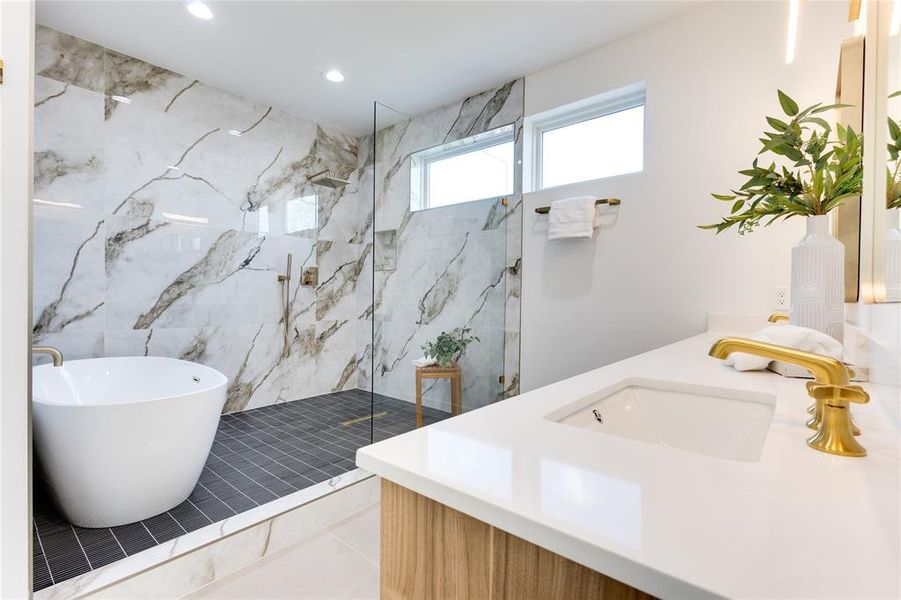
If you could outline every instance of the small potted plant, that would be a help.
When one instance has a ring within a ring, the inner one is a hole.
[[[738,171],[748,179],[730,194],[711,194],[716,200],[732,203],[730,214],[717,223],[699,226],[719,233],[737,225],[739,234],[747,234],[762,223],[767,226],[777,221],[798,216],[807,217],[807,234],[792,250],[792,282],[791,323],[826,332],[841,341],[842,337],[844,298],[844,245],[829,234],[827,214],[848,198],[860,195],[862,184],[862,139],[852,128],[836,124],[834,139],[831,125],[818,114],[847,105],[818,103],[801,110],[792,98],[778,89],[778,100],[788,120],[766,117],[771,130],[765,131],[761,148],[750,169]],[[767,166],[760,166],[759,157],[766,154],[775,155],[776,159]]]
[[[456,362],[460,355],[470,343],[480,341],[478,337],[467,335],[472,331],[468,328],[463,328],[460,332],[458,336],[443,332],[434,340],[427,343],[421,347],[427,358],[435,359],[439,367],[444,368],[449,368],[455,366]]]

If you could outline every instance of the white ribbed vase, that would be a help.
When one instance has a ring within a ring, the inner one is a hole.
[[[901,208],[887,209],[888,225],[885,247],[885,282],[886,294],[889,300],[896,301],[901,298]]]
[[[806,236],[792,249],[790,322],[794,325],[806,327],[826,333],[839,341],[843,341],[844,301],[844,245],[829,234],[828,215],[808,216]]]

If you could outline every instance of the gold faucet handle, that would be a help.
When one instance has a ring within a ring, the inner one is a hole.
[[[860,385],[852,385],[844,386],[825,384],[811,381],[806,384],[809,395],[815,399],[830,403],[830,401],[838,401],[851,402],[863,404],[868,403],[870,399],[869,395]]]
[[[771,313],[768,318],[768,322],[772,323],[776,323],[780,321],[790,321],[790,316],[783,313]]]

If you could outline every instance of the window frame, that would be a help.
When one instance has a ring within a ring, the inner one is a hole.
[[[547,187],[543,184],[543,167],[544,155],[543,134],[552,131],[642,106],[646,108],[646,88],[644,82],[599,95],[589,99],[546,112],[531,119],[530,127],[531,149],[531,191],[537,191],[619,176],[626,173],[584,180],[574,181]],[[644,172],[645,127],[642,127],[642,169],[631,173]]]
[[[515,171],[515,132],[513,123],[509,123],[470,136],[417,151],[410,156],[411,182],[411,192],[410,207],[412,212],[442,208],[448,208],[468,203],[501,198],[513,193],[512,189],[508,194],[478,198],[431,207],[429,194],[430,176],[430,167],[433,163],[513,142],[513,167]],[[515,172],[511,179],[515,182]]]

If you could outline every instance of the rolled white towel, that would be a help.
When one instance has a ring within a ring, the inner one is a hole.
[[[437,359],[431,358],[421,357],[423,358],[416,359],[412,361],[412,364],[417,367],[425,367],[432,366],[437,364]]]
[[[843,360],[843,348],[842,344],[827,334],[811,329],[788,324],[776,324],[767,326],[750,336],[752,339],[833,357],[838,360]],[[745,353],[736,352],[729,356],[725,362],[739,371],[761,370],[766,368],[772,360]]]
[[[591,196],[580,196],[551,202],[548,220],[548,240],[565,239],[580,239],[591,238],[596,224],[596,217],[595,198]]]

